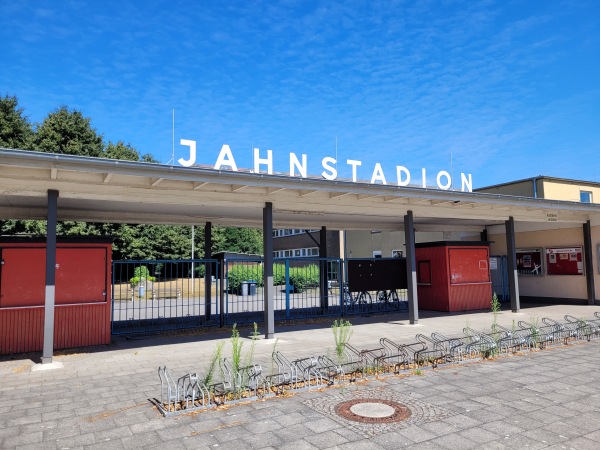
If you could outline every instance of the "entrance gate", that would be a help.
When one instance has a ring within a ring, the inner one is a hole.
[[[259,258],[236,259],[114,261],[112,275],[112,334],[149,334],[172,330],[242,324],[262,323],[264,319],[263,282],[263,261]],[[364,315],[407,310],[405,259],[377,259],[345,260],[334,258],[287,258],[275,260],[273,270],[273,291],[275,318],[277,322],[323,317],[337,317],[360,314]]]
[[[218,265],[217,260],[154,260],[150,261],[114,261],[112,277],[112,334],[148,334],[167,330],[217,326],[219,309],[218,296],[218,284],[212,275],[209,279],[205,274],[217,273]]]

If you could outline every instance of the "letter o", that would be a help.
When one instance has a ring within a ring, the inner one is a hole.
[[[446,171],[442,171],[438,172],[437,177],[436,179],[438,188],[442,190],[448,190],[451,186],[452,182],[450,174]],[[442,177],[446,177],[447,181],[447,183],[443,185],[441,183],[441,179]]]

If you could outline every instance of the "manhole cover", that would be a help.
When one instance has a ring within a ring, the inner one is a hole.
[[[393,401],[373,398],[362,398],[348,401],[338,404],[335,408],[335,412],[342,417],[354,421],[364,423],[388,423],[401,421],[411,416],[411,410],[405,405],[401,403]]]

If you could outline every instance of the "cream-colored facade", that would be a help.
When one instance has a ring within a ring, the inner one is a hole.
[[[591,203],[600,203],[600,183],[566,179],[552,177],[540,176],[528,179],[511,182],[475,189],[475,192],[527,197],[566,201],[578,202],[582,201],[582,193],[589,193],[589,199]]]
[[[397,256],[397,252],[401,251],[403,256],[406,256],[405,243],[405,235],[404,231],[346,231],[345,254],[346,258],[370,258],[379,256],[386,258]],[[414,240],[418,243],[422,242],[445,241],[472,240],[479,240],[481,236],[477,233],[473,233],[452,231],[445,231],[441,232],[417,232]]]
[[[542,176],[476,189],[476,192],[522,197],[578,202],[582,200],[582,192],[589,193],[588,199],[593,203],[600,203],[600,183],[564,179]],[[550,222],[545,224],[535,223],[516,222],[515,227],[516,249],[537,248],[542,249],[545,258],[545,249],[559,247],[584,247],[583,227],[579,225]],[[558,298],[585,301],[588,297],[585,270],[582,275],[548,275],[545,262],[542,276],[519,276],[519,291],[524,300],[528,298]],[[345,258],[392,257],[399,249],[405,256],[405,231],[387,231],[345,231]],[[449,228],[445,231],[425,232],[417,232],[415,236],[416,242],[449,241],[477,241],[481,239],[481,234],[470,231],[456,231]],[[486,226],[491,255],[503,256],[507,255],[506,232],[504,225]],[[600,271],[599,267],[600,231],[600,223],[591,222],[591,229],[595,298],[600,300]]]
[[[592,203],[600,203],[600,183],[541,176],[492,186],[474,190],[478,192],[576,202],[587,200]],[[516,223],[516,248],[539,248],[544,250],[556,247],[584,247],[583,227],[563,224],[550,223],[545,226],[538,224]],[[519,285],[520,295],[524,297],[535,297],[577,299],[587,299],[587,291],[586,274],[580,275],[549,275],[544,263],[543,276],[519,276]],[[599,267],[600,223],[591,222],[591,227],[593,270],[595,289],[595,298],[600,300],[600,271]],[[504,226],[492,226],[487,229],[492,255],[506,255],[506,238]]]

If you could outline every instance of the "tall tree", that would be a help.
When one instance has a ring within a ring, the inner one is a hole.
[[[34,149],[38,151],[66,154],[98,157],[103,156],[104,150],[104,146],[103,139],[91,125],[91,120],[83,116],[82,112],[75,110],[69,110],[66,106],[62,106],[49,114],[38,128],[34,140]]]
[[[262,230],[253,228],[225,227],[213,227],[214,234],[213,239],[213,251],[216,252],[224,251],[229,252],[258,254],[263,254],[263,243]]]
[[[122,141],[118,141],[116,144],[109,142],[106,148],[104,156],[111,159],[125,160],[136,161],[140,161],[140,156],[138,151],[128,143],[128,144],[123,143]]]
[[[33,128],[27,117],[24,114],[23,108],[18,108],[18,100],[16,96],[8,96],[0,97],[0,147],[16,149],[31,149],[34,135]]]

